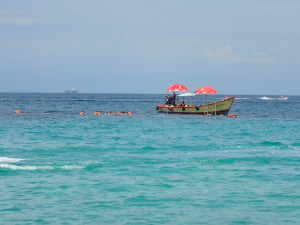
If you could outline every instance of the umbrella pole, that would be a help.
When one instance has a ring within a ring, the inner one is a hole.
[[[206,110],[207,108],[206,113],[208,116],[208,104],[207,95],[205,95],[206,97]]]
[[[217,106],[215,102],[215,116],[216,114],[216,110]]]
[[[206,97],[206,101],[205,106],[205,110],[204,115],[206,112],[207,116],[209,114],[208,111],[208,105],[207,94]]]

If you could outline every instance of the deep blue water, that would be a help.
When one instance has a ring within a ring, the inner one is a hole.
[[[237,118],[213,116],[160,114],[156,112],[155,105],[163,102],[165,95],[97,94],[42,94],[0,93],[0,224],[300,224],[300,96],[288,96],[288,100],[280,100],[278,96],[238,96],[230,111],[237,114]],[[115,111],[131,111],[134,115],[93,115],[96,110],[104,112]],[[209,101],[216,101],[225,97],[220,95],[207,96]],[[204,98],[196,97],[191,103],[201,102]],[[14,113],[15,109],[22,110],[21,114]],[[86,115],[78,114],[84,110]]]

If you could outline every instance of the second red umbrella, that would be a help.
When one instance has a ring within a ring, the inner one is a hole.
[[[195,90],[195,93],[204,94],[216,94],[217,92],[215,89],[209,86],[204,86],[202,87],[201,87]]]

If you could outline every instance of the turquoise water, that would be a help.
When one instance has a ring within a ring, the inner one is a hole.
[[[74,94],[12,94],[0,93],[0,224],[300,224],[300,96],[289,96],[287,100],[280,100],[278,96],[238,96],[231,109],[231,113],[236,113],[239,117],[235,118],[212,116],[160,114],[156,112],[155,105],[163,102],[164,95]],[[103,112],[116,111],[131,111],[134,115],[93,115],[97,109]],[[225,96],[209,96],[209,101],[219,100]],[[21,115],[13,112],[17,109],[22,110]],[[87,113],[84,116],[78,113],[83,110]]]

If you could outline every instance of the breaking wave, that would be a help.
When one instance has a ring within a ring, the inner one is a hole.
[[[274,100],[274,98],[264,97],[266,96],[262,97],[259,99],[266,100]]]
[[[57,166],[39,166],[21,165],[4,164],[0,164],[0,169],[17,170],[22,170],[22,171],[26,170],[30,171],[39,170],[61,170],[74,170],[83,169],[86,167],[82,166],[71,165]]]
[[[12,158],[4,157],[0,157],[0,162],[7,162],[11,163],[23,161],[25,159],[17,158]]]
[[[259,99],[264,100],[287,100],[288,98],[289,97],[284,97],[272,98],[264,96],[264,97],[259,98]]]

